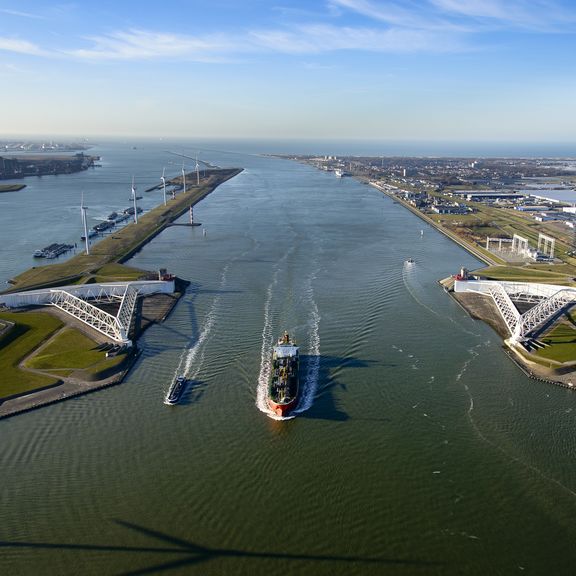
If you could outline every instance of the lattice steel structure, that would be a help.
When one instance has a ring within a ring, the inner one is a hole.
[[[128,284],[122,297],[118,315],[114,316],[98,308],[89,302],[63,290],[52,290],[51,304],[57,307],[93,328],[116,342],[126,345],[131,345],[131,341],[128,337],[131,322],[138,295],[138,290]],[[105,299],[100,292],[100,298],[110,301],[114,296],[106,295]]]
[[[517,328],[521,316],[519,312],[505,289],[499,284],[495,283],[490,287],[489,292],[497,306],[511,334],[514,334]]]
[[[517,329],[517,337],[514,333],[513,336],[518,341],[544,324],[558,313],[565,307],[576,302],[576,294],[574,290],[564,289],[557,292],[549,298],[544,299],[529,310],[521,315],[521,324]]]
[[[495,283],[489,287],[489,292],[498,308],[511,334],[511,341],[520,342],[555,316],[564,308],[576,302],[576,291],[572,289],[561,289],[549,297],[540,298],[539,302],[522,315],[516,308],[511,297],[501,284]],[[526,302],[531,301],[520,293],[517,293],[515,299]]]

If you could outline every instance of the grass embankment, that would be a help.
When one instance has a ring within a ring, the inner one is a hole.
[[[61,321],[50,315],[42,312],[24,313],[0,312],[0,319],[14,323],[14,327],[0,339],[0,372],[2,376],[0,380],[0,398],[16,394],[21,394],[58,383],[58,378],[46,375],[36,374],[24,371],[19,368],[20,362],[39,346],[63,325]]]
[[[111,376],[129,359],[127,353],[107,358],[105,352],[98,350],[96,343],[76,330],[69,328],[56,335],[53,340],[34,354],[64,323],[45,312],[35,311],[27,313],[2,312],[0,318],[0,399],[41,389],[56,384],[69,375],[84,380],[97,380]],[[241,169],[227,169],[210,172],[199,186],[192,186],[169,201],[167,206],[162,205],[139,217],[138,225],[133,223],[115,232],[92,247],[90,255],[78,255],[63,263],[32,268],[15,279],[13,287],[8,292],[78,283],[136,280],[144,276],[148,272],[126,266],[121,263],[182,214],[190,207],[215,189],[218,185],[239,173]],[[30,370],[19,369],[20,363]],[[15,325],[3,324],[2,319]]]
[[[574,284],[573,277],[570,273],[574,270],[562,269],[551,265],[541,266],[536,265],[532,266],[494,266],[482,268],[473,273],[488,280],[527,282],[545,283],[549,284],[568,285]]]
[[[451,231],[463,240],[476,248],[483,246],[487,236],[512,238],[515,233],[530,240],[533,246],[537,246],[539,232],[556,239],[555,250],[556,257],[571,265],[576,266],[576,255],[571,255],[573,232],[563,225],[556,222],[537,222],[531,214],[517,211],[509,207],[497,206],[459,199],[459,202],[473,209],[473,213],[461,215],[451,215],[426,213],[429,218],[443,228]],[[428,194],[449,203],[455,202],[455,198],[446,193],[448,189],[443,192],[434,192],[427,190]],[[390,178],[388,183],[401,189],[418,192],[422,190]]]
[[[95,342],[83,334],[72,328],[65,328],[58,333],[49,343],[25,362],[26,367],[49,372],[56,376],[68,376],[78,369],[86,370],[92,374],[96,374],[118,364],[125,357],[121,356],[106,358],[105,352],[99,349]]]
[[[576,311],[571,311],[565,313],[550,329],[539,337],[539,340],[548,346],[536,352],[536,356],[559,363],[576,362]]]
[[[26,185],[24,184],[0,184],[0,193],[6,192],[10,192],[19,191],[26,187]]]
[[[67,284],[93,282],[97,278],[103,278],[107,281],[117,280],[122,277],[134,278],[134,269],[119,266],[147,242],[184,213],[193,205],[215,189],[220,184],[238,174],[242,169],[222,169],[209,172],[200,185],[188,186],[186,191],[169,200],[166,206],[161,205],[138,217],[138,224],[132,223],[114,232],[91,247],[90,255],[79,254],[62,263],[35,267],[14,278],[10,292]],[[114,263],[117,268],[105,267]]]
[[[535,221],[531,215],[507,208],[489,206],[476,202],[462,202],[474,210],[473,213],[453,215],[425,213],[426,218],[449,236],[467,246],[472,253],[483,255],[487,261],[492,261],[499,265],[488,266],[474,271],[474,275],[491,280],[543,283],[570,286],[575,286],[576,268],[576,258],[570,253],[572,249],[572,233],[556,223],[543,223]],[[517,347],[517,352],[527,360],[554,369],[570,369],[570,363],[576,363],[576,316],[567,316],[552,325],[539,339],[548,346],[529,353]],[[562,263],[528,263],[520,265],[508,264],[497,255],[487,251],[484,247],[487,237],[511,238],[516,234],[528,239],[533,247],[537,246],[540,232],[555,239],[555,255]],[[453,202],[455,198],[436,192],[430,194],[441,198],[447,202]],[[416,211],[403,200],[397,199],[411,209]]]

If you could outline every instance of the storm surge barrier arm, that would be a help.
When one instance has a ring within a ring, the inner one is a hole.
[[[541,301],[522,315],[518,332],[517,340],[521,339],[531,332],[533,332],[555,316],[565,307],[576,302],[576,292],[571,289],[564,289],[558,291],[550,297]]]
[[[511,334],[514,335],[518,328],[521,316],[505,289],[499,283],[495,283],[489,287],[489,292],[502,316]]]
[[[512,342],[521,342],[560,313],[566,307],[576,303],[576,289],[567,287],[533,283],[506,282],[476,280],[472,281],[456,281],[454,288],[456,292],[475,292],[492,297],[511,335]],[[539,302],[523,314],[520,314],[513,301],[528,302],[538,301]]]
[[[126,345],[131,344],[128,334],[132,316],[138,294],[137,290],[128,285],[122,299],[118,316],[114,316],[86,301],[64,290],[52,290],[51,304],[55,306],[108,337],[114,341]]]

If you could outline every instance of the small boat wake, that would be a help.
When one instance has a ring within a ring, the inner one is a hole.
[[[214,325],[216,321],[217,312],[221,299],[219,295],[214,298],[198,337],[191,347],[186,349],[182,355],[175,371],[174,375],[182,374],[191,379],[196,379],[203,365],[204,357],[205,344],[212,331]],[[229,264],[227,264],[222,271],[220,281],[220,291],[225,288],[227,281],[227,276],[229,268]]]

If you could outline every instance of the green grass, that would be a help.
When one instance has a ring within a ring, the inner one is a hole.
[[[94,282],[98,283],[102,282],[125,281],[134,281],[139,279],[146,274],[146,271],[141,270],[117,263],[110,263],[103,266],[95,273]]]
[[[546,332],[539,337],[540,342],[550,345],[543,349],[540,349],[535,353],[538,357],[562,363],[576,361],[576,308],[573,308],[568,311]]]
[[[14,285],[7,292],[12,292],[34,288],[77,283],[82,277],[102,277],[105,281],[120,280],[127,274],[126,269],[117,269],[121,276],[108,275],[106,265],[121,262],[129,257],[169,223],[185,213],[189,206],[197,202],[223,182],[237,174],[240,169],[223,169],[209,173],[199,186],[189,185],[186,193],[179,194],[165,206],[161,204],[147,213],[140,216],[137,224],[132,223],[102,239],[92,247],[90,255],[79,254],[62,263],[34,267],[13,278]],[[132,272],[128,272],[129,279],[133,279]],[[103,268],[104,274],[99,273]]]
[[[26,367],[42,370],[54,370],[86,368],[94,364],[99,362],[105,358],[105,352],[96,349],[97,344],[91,339],[74,329],[70,328],[66,328],[56,335],[49,344],[39,351],[26,361]]]
[[[125,359],[125,354],[121,354],[107,358],[105,351],[97,350],[97,344],[91,339],[73,328],[66,328],[56,335],[49,344],[32,356],[26,362],[26,367],[45,371],[56,377],[62,377],[71,376],[74,372],[79,371],[76,376],[82,379],[86,375],[99,375],[120,364]]]
[[[563,269],[556,267],[555,271],[549,264],[546,268],[527,266],[494,266],[481,269],[475,272],[484,278],[493,280],[508,281],[535,282],[568,285],[572,283],[572,276],[560,271]]]
[[[58,382],[57,378],[30,373],[18,368],[19,363],[32,351],[62,326],[62,322],[54,317],[42,312],[24,313],[1,312],[0,319],[13,322],[17,325],[0,343],[0,372],[2,376],[0,380],[0,398],[16,394],[29,392]]]
[[[576,329],[571,325],[564,321],[556,326],[545,335],[540,338],[542,342],[551,345],[543,349],[538,350],[536,354],[541,357],[563,363],[568,362],[576,361]]]

